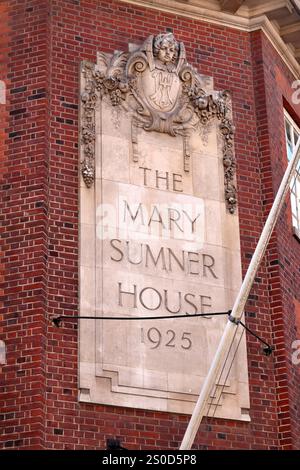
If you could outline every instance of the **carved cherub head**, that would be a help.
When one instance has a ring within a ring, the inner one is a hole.
[[[162,33],[154,37],[154,57],[160,60],[164,64],[175,63],[177,58],[178,58],[179,46],[178,42],[175,39],[172,33]]]

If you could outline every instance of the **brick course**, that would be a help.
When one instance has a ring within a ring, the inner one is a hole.
[[[2,186],[1,211],[4,222],[4,293],[1,308],[1,327],[7,343],[7,364],[2,369],[4,379],[0,403],[3,432],[0,438],[2,448],[103,449],[107,438],[119,437],[123,446],[133,449],[179,448],[189,417],[174,414],[78,403],[77,342],[77,322],[64,322],[64,327],[58,330],[47,320],[50,314],[78,314],[78,147],[79,63],[84,59],[96,61],[96,51],[126,50],[128,43],[140,43],[148,36],[172,28],[177,39],[185,42],[188,60],[202,73],[213,76],[216,89],[227,89],[232,93],[235,136],[243,274],[247,267],[286,165],[283,120],[283,104],[299,120],[300,112],[291,101],[292,75],[262,32],[249,33],[115,1],[87,0],[12,0],[0,4],[1,53],[7,57],[0,71],[8,89],[9,104],[4,109],[0,107],[0,123],[6,123],[1,132],[0,146]],[[201,425],[194,445],[195,449],[258,449],[299,448],[299,369],[291,364],[291,343],[297,337],[295,303],[299,302],[300,282],[299,270],[300,244],[292,235],[290,207],[288,199],[256,278],[246,309],[247,325],[277,347],[274,356],[266,357],[261,354],[261,347],[253,337],[247,335],[252,423],[206,418]]]

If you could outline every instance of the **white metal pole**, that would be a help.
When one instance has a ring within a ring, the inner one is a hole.
[[[207,376],[205,380],[180,447],[180,450],[189,450],[193,443],[201,421],[204,415],[207,401],[212,388],[216,383],[218,374],[227,354],[234,336],[236,325],[234,321],[240,319],[243,313],[246,302],[258,268],[261,262],[287,193],[294,173],[300,158],[300,137],[297,144],[283,178],[262,232],[258,243],[253,255],[246,274],[237,297],[231,314],[224,331],[219,345]]]

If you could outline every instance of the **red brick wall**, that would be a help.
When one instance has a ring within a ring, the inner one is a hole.
[[[286,200],[287,210],[282,212],[269,248],[268,262],[269,266],[270,291],[273,341],[276,346],[275,359],[275,365],[279,420],[279,436],[282,446],[288,446],[292,444],[296,449],[300,447],[300,399],[299,395],[300,373],[299,366],[291,365],[292,343],[297,337],[295,303],[300,297],[300,245],[299,240],[292,236],[292,225],[289,196]],[[292,95],[295,90],[290,86],[295,79],[263,35],[261,39],[264,69],[263,73],[268,131],[268,140],[264,148],[264,174],[262,180],[265,184],[265,206],[268,210],[280,183],[287,163],[284,129],[282,125],[284,120],[283,107],[287,109],[299,124],[300,118],[300,104],[293,103]]]
[[[288,82],[292,77],[261,32],[248,33],[114,1],[86,0],[26,0],[7,2],[10,32],[6,34],[11,52],[8,59],[6,80],[10,91],[10,113],[5,144],[5,170],[1,200],[5,222],[5,269],[3,324],[8,346],[8,363],[4,368],[4,404],[1,408],[6,433],[0,438],[4,448],[21,448],[104,449],[106,437],[119,437],[125,447],[135,449],[178,448],[189,418],[181,415],[78,403],[77,338],[76,322],[65,322],[63,328],[57,329],[47,320],[51,314],[78,314],[78,76],[79,62],[84,59],[95,61],[97,51],[126,50],[128,42],[141,43],[147,36],[172,28],[178,40],[185,42],[188,59],[200,72],[215,77],[215,89],[228,89],[232,92],[236,139],[237,172],[243,273],[249,263],[285,164],[285,154],[282,118],[282,90],[273,76],[276,68]],[[295,336],[293,299],[299,289],[299,244],[291,235],[289,212],[280,218],[280,226],[273,238],[265,260],[258,273],[246,309],[247,324],[267,340],[276,343],[276,355],[267,358],[261,354],[261,347],[253,337],[248,337],[248,347],[252,422],[246,423],[216,419],[204,419],[195,442],[195,448],[221,449],[297,447],[295,426],[300,422],[294,409],[299,378],[290,363],[290,343]]]
[[[1,311],[7,344],[7,365],[3,367],[4,377],[1,398],[1,424],[5,426],[0,438],[6,448],[17,447],[44,448],[45,402],[45,374],[46,368],[45,345],[47,269],[48,222],[47,215],[48,195],[47,128],[48,116],[47,106],[48,100],[46,82],[48,74],[48,48],[47,33],[48,1],[39,1],[26,2],[14,1],[5,2],[2,8],[6,8],[6,15],[0,19],[4,22],[3,30],[9,51],[7,58],[7,72],[4,77],[7,84],[9,105],[4,141],[5,157],[2,168],[1,191],[1,212],[3,219],[3,246],[5,271],[3,305]]]
[[[6,163],[6,143],[5,145],[6,137],[5,127],[7,127],[8,113],[8,103],[6,103],[6,92],[7,80],[4,81],[7,77],[8,44],[8,38],[9,28],[7,18],[7,3],[3,2],[0,6],[0,81],[1,79],[0,86],[0,184],[2,184],[4,180],[3,175],[5,171]],[[4,273],[3,250],[1,250],[0,255],[0,312],[1,310],[0,319],[0,339],[4,338],[3,326],[3,299],[4,289],[3,291]],[[3,217],[0,213],[0,227],[2,227]],[[3,229],[0,228],[0,234],[3,235]],[[0,375],[2,368],[0,364]]]

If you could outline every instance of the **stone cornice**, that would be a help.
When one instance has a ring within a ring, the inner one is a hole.
[[[276,50],[295,77],[296,79],[300,79],[300,66],[296,59],[289,48],[282,39],[272,24],[264,14],[263,16],[255,18],[249,20],[249,31],[254,31],[260,29],[263,31]]]
[[[175,14],[178,15],[228,27],[245,31],[250,32],[261,29],[266,35],[297,80],[300,78],[300,66],[291,51],[285,43],[276,29],[265,15],[253,18],[242,17],[211,9],[201,7],[191,4],[181,3],[174,0],[119,0],[122,2]]]

